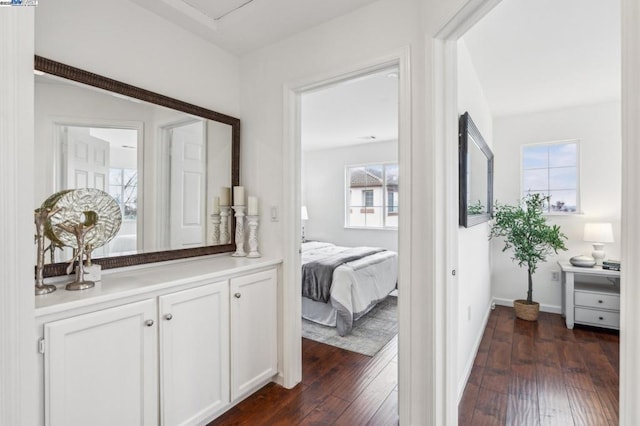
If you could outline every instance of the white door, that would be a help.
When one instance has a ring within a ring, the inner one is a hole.
[[[229,405],[229,339],[228,282],[224,281],[159,297],[160,316],[161,423],[165,425],[202,424],[211,419]]]
[[[206,204],[205,200],[206,192],[206,151],[204,121],[195,121],[190,123],[174,127],[170,130],[171,150],[170,182],[170,228],[171,248],[175,249],[201,246],[205,245],[206,231]]]
[[[256,389],[256,387],[267,382],[277,371],[277,280],[276,269],[236,278],[231,280],[230,290],[231,358],[231,398],[234,402]]]
[[[105,140],[94,137],[89,134],[90,129],[85,127],[67,127],[65,146],[66,154],[62,157],[66,159],[66,173],[65,180],[62,187],[66,189],[87,188],[95,188],[103,191],[107,191],[109,168],[110,143]]]
[[[126,425],[157,425],[157,348],[156,305],[154,300],[146,300],[49,323],[45,325],[45,417],[47,426]]]

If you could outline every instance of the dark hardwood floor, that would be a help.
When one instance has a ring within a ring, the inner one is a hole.
[[[273,383],[267,385],[208,425],[381,425],[398,425],[397,406],[397,335],[380,351],[374,357],[370,357],[306,339],[302,340],[303,364],[302,382],[290,391]]]
[[[466,387],[459,408],[459,425],[542,425],[598,425],[618,425],[619,338],[617,332],[576,326],[574,330],[567,329],[560,315],[541,313],[538,322],[517,321],[511,308],[497,307],[491,313]],[[303,382],[290,391],[271,383],[208,425],[398,425],[397,406],[397,336],[373,358],[303,339]]]
[[[537,322],[530,322],[516,319],[513,309],[505,307],[497,307],[490,315],[472,370],[459,407],[459,425],[581,425],[618,425],[619,335],[614,331],[576,326],[573,330],[567,329],[560,315],[541,313]]]

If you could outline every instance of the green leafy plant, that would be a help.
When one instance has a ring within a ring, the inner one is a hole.
[[[528,270],[528,287],[526,303],[532,305],[532,289],[533,285],[532,276],[536,271],[538,263],[546,261],[547,256],[560,250],[567,250],[564,242],[567,238],[560,230],[560,226],[547,224],[543,212],[543,204],[549,201],[549,197],[538,193],[526,195],[519,206],[495,204],[494,222],[490,232],[490,238],[503,237],[505,245],[501,251],[513,250],[512,260],[518,263],[519,267],[526,266]]]
[[[467,213],[470,215],[476,215],[484,213],[484,206],[483,206],[481,201],[479,199],[476,203],[472,204],[470,204],[467,208]]]

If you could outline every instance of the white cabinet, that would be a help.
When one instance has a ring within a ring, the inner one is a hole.
[[[41,307],[37,320],[44,355],[39,364],[42,405],[41,424],[48,426],[103,425],[202,425],[214,419],[240,400],[270,381],[277,372],[277,275],[274,262],[259,268],[243,266],[238,270],[208,275],[198,274],[184,277],[174,270],[148,270],[146,274],[103,277],[102,285],[85,292],[56,292]],[[174,273],[175,286],[161,276]],[[58,298],[60,304],[71,303],[67,310],[51,302]],[[135,286],[137,280],[150,288],[145,289]]]
[[[157,425],[157,352],[156,305],[154,300],[145,300],[45,324],[45,417],[49,426],[124,425]]]
[[[253,391],[277,372],[277,280],[276,269],[266,271],[232,279],[230,284],[231,302],[231,401],[235,402]]]
[[[224,281],[159,297],[160,346],[161,416],[163,425],[199,424],[222,411],[229,403],[229,335],[228,282]]]
[[[562,295],[563,302],[562,307],[566,320],[566,327],[572,329],[575,323],[615,329],[619,329],[620,319],[620,271],[606,270],[599,267],[586,268],[573,266],[567,262],[558,262],[562,272],[562,284],[563,288]]]

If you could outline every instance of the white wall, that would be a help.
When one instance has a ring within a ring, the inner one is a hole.
[[[582,241],[584,222],[613,222],[615,243],[605,245],[606,256],[620,260],[621,171],[621,114],[619,101],[523,115],[500,117],[494,120],[495,186],[495,198],[502,203],[516,203],[520,195],[520,151],[523,144],[574,139],[580,139],[580,166],[581,206],[582,214],[565,216],[555,215],[548,216],[549,223],[560,225],[562,231],[568,238],[567,244],[568,251],[549,257],[545,264],[540,264],[534,278],[534,299],[541,303],[541,308],[558,313],[561,305],[561,284],[551,280],[551,271],[558,271],[557,261],[581,254],[591,255],[592,245]],[[492,290],[495,298],[509,301],[526,296],[527,272],[511,261],[509,252],[502,253],[500,241],[495,239],[492,243],[493,251]]]
[[[488,222],[467,228],[459,227],[458,236],[457,323],[457,372],[458,394],[461,397],[473,364],[478,345],[481,340],[491,303],[491,245],[488,238],[489,230]],[[491,114],[466,45],[461,39],[457,44],[458,57],[458,107],[459,115],[468,112],[489,146],[493,146],[493,123]]]
[[[296,174],[295,155],[288,136],[293,129],[285,112],[292,109],[287,88],[296,88],[363,69],[379,61],[409,53],[410,61],[401,67],[400,96],[409,102],[400,107],[399,161],[401,169],[405,160],[403,180],[421,184],[401,186],[407,193],[400,193],[401,229],[407,229],[406,234],[399,232],[400,281],[408,284],[400,293],[399,308],[399,324],[406,331],[400,342],[399,369],[401,398],[399,404],[400,414],[406,424],[428,424],[436,413],[435,402],[431,398],[441,376],[436,378],[433,327],[435,313],[429,307],[434,305],[435,279],[447,266],[434,268],[434,233],[436,209],[432,199],[436,161],[433,152],[430,100],[427,95],[427,85],[432,79],[428,65],[429,50],[424,32],[423,0],[381,0],[367,6],[241,58],[242,80],[241,94],[243,117],[242,180],[249,192],[260,193],[264,206],[278,206],[287,223],[262,220],[260,232],[263,252],[283,256],[285,260],[281,299],[287,301],[281,319],[285,322],[282,339],[294,339],[299,316],[294,270],[290,266],[298,256],[295,238],[291,237],[297,226],[295,209],[291,208],[298,194],[290,189]],[[293,349],[283,354],[289,362],[291,376],[298,374],[296,342],[292,340],[288,343]],[[413,94],[403,93],[403,83]],[[420,325],[410,329],[410,322]]]
[[[36,54],[184,101],[230,115],[239,115],[239,63],[238,58],[127,0],[96,1],[78,2],[71,0],[41,1],[36,10],[36,33],[35,48]]]
[[[385,56],[411,43],[414,36],[410,16],[413,1],[386,1],[378,2],[278,43],[242,57],[242,96],[243,118],[242,180],[250,191],[261,194],[265,206],[283,206],[283,132],[282,123],[283,85],[317,76],[318,80],[357,70],[364,63],[378,57]],[[269,253],[282,253],[281,241],[283,223],[264,221],[261,225],[262,245]]]
[[[385,229],[363,229],[345,228],[345,166],[387,162],[397,162],[397,141],[370,143],[332,149],[307,151],[302,153],[302,201],[307,207],[310,220],[306,221],[305,232],[306,238],[332,242],[338,245],[351,246],[370,246],[383,247],[389,250],[397,251],[397,230]]]
[[[34,164],[33,76],[32,71],[34,12],[32,7],[0,7],[0,135],[0,191],[3,200],[0,204],[0,280],[0,395],[0,425],[34,425],[36,417],[36,376],[35,372],[36,352],[34,309],[34,242],[33,238],[34,230],[32,200]]]

